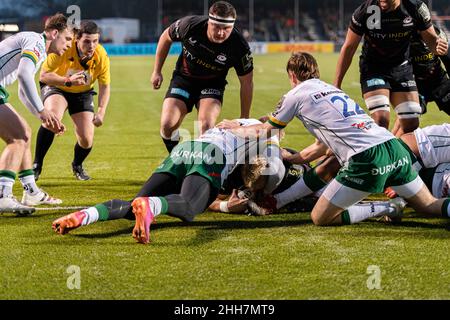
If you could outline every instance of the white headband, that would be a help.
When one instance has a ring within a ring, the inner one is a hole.
[[[209,21],[212,23],[218,24],[226,26],[234,26],[236,19],[228,17],[229,18],[220,17],[215,15],[209,14]]]

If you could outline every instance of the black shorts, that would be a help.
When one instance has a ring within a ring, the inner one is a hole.
[[[408,61],[398,66],[388,68],[378,65],[373,65],[369,64],[362,59],[360,60],[360,75],[361,73],[360,81],[363,94],[381,89],[387,89],[393,92],[410,92],[417,91],[417,87],[414,76],[412,64]]]
[[[425,115],[427,109],[426,107],[429,102],[435,101],[441,111],[445,111],[448,115],[450,111],[450,82],[449,78],[445,72],[444,73],[432,76],[425,79],[416,79],[419,94],[420,102]]]
[[[41,94],[42,100],[45,104],[45,100],[49,97],[56,94],[60,95],[64,97],[68,104],[68,109],[70,115],[76,114],[82,112],[90,112],[94,113],[94,101],[93,97],[97,94],[93,89],[89,91],[80,93],[69,93],[62,90],[58,88],[41,84]]]
[[[186,105],[189,113],[192,112],[194,105],[198,108],[198,103],[201,99],[210,98],[218,100],[223,104],[223,98],[227,81],[223,79],[205,80],[191,79],[184,77],[175,71],[165,98],[175,98],[183,101]]]

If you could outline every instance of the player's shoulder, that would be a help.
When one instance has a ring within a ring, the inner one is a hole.
[[[248,42],[240,31],[240,30],[235,27],[232,32],[230,36],[230,38],[234,45],[235,44],[239,44],[244,46],[247,47],[249,46]]]
[[[413,15],[417,15],[417,14],[421,16],[425,19],[431,19],[431,13],[427,5],[423,1],[419,0],[402,0],[401,5],[407,10],[409,14]]]
[[[107,52],[103,45],[99,44],[98,44],[96,48],[96,52],[100,59],[109,59],[108,53]]]

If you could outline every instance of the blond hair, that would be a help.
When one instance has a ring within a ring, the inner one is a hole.
[[[257,156],[251,160],[249,164],[243,165],[242,171],[243,181],[246,188],[252,189],[256,182],[263,176],[266,178],[268,177],[264,174],[265,170],[269,167],[268,158],[261,156]]]

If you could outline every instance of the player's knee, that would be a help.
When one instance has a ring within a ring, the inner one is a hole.
[[[314,209],[311,213],[311,219],[314,225],[319,226],[326,226],[330,224],[330,221],[327,220],[329,220],[323,212],[319,212],[315,210]]]
[[[215,122],[213,120],[204,118],[199,118],[199,128],[202,133],[214,127],[215,126]]]
[[[176,131],[176,127],[174,126],[169,123],[162,123],[161,125],[160,132],[161,136],[166,139],[170,139],[175,131]]]
[[[377,112],[381,111],[390,112],[390,102],[388,97],[383,95],[374,95],[376,96],[368,97],[365,101],[366,105],[370,114],[372,115]]]
[[[418,125],[418,119],[422,113],[422,108],[420,104],[420,103],[412,101],[408,101],[401,103],[395,107],[395,110],[399,119],[403,122],[407,124],[411,123],[417,123]]]
[[[13,145],[20,148],[26,148],[30,146],[31,140],[32,132],[31,128],[27,125],[24,126],[15,132],[11,132],[10,131],[9,136],[5,137],[5,143],[9,145]]]
[[[84,149],[88,149],[92,148],[93,144],[93,137],[87,136],[81,136],[83,137],[79,137],[78,142],[79,146]]]

